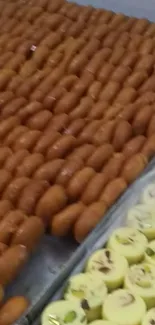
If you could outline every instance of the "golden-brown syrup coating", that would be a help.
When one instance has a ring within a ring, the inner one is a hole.
[[[8,234],[2,238],[8,245],[2,254],[9,251],[11,243],[25,245],[28,251],[32,251],[44,232],[43,221],[55,235],[62,236],[72,233],[78,241],[82,241],[103,217],[106,211],[124,191],[128,185],[138,177],[155,153],[155,49],[155,26],[146,19],[138,19],[102,9],[96,9],[91,6],[82,6],[64,1],[32,0],[26,6],[19,1],[6,3],[0,2],[0,69],[0,187],[1,201],[0,227],[6,214],[11,210],[17,219],[15,209],[19,208],[26,213],[24,223],[8,227]],[[6,284],[11,278],[2,273],[2,278]],[[13,274],[19,269],[18,263],[16,265]]]

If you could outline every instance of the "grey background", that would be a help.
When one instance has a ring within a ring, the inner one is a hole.
[[[122,12],[126,14],[126,15],[138,17],[142,18],[143,17],[147,18],[152,21],[155,21],[155,0],[78,0],[76,1],[70,0],[70,2],[75,2],[82,5],[91,5],[95,7],[108,9],[117,12]]]

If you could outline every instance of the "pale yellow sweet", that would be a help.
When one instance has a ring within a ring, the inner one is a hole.
[[[59,301],[53,302],[48,305],[43,312],[41,318],[41,324],[44,325],[64,325],[68,324],[77,325],[85,325],[87,322],[85,313],[83,309],[78,302],[73,301],[72,303],[71,303],[67,301],[61,300]]]
[[[136,295],[135,295],[128,290],[122,289],[121,289],[114,291],[108,295],[103,304],[102,315],[103,319],[117,323],[119,325],[140,325],[142,321],[146,311],[146,306],[143,300],[143,299]]]
[[[138,229],[140,231],[150,240],[155,239],[155,205],[149,204],[139,204],[137,205],[136,205],[130,209],[129,210],[127,216],[127,225],[132,228]]]
[[[128,268],[128,263],[126,258],[118,253],[110,249],[100,249],[93,253],[88,260],[86,265],[85,272],[89,272],[93,270],[97,270],[101,272],[104,278],[104,281],[110,291],[120,287],[123,284],[124,278]]]
[[[155,266],[144,262],[136,265],[132,265],[129,269],[125,277],[124,286],[132,292],[138,295],[143,299],[147,306],[147,308],[151,308],[155,306]]]
[[[107,294],[107,288],[104,282],[104,277],[102,273],[98,271],[91,271],[93,272],[85,273],[81,273],[73,276],[69,279],[69,283],[65,292],[64,297],[66,300],[73,301],[78,301],[85,311],[87,316],[87,319],[89,322],[100,318],[101,316],[101,307],[104,300]]]
[[[122,255],[127,259],[129,264],[132,264],[140,262],[144,257],[144,255],[147,245],[148,241],[145,235],[140,232],[136,229],[131,228],[127,227],[123,227],[115,230],[114,231],[111,235],[108,241],[107,246],[109,248]]]
[[[143,325],[154,325],[155,323],[155,308],[153,308],[149,310],[144,317],[142,324]]]

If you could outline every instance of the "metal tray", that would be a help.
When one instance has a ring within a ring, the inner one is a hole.
[[[30,300],[31,304],[27,311],[20,320],[14,324],[19,325],[29,325],[34,321],[44,307],[55,293],[63,284],[68,276],[77,265],[81,265],[82,259],[86,257],[91,247],[93,247],[98,240],[117,219],[117,215],[119,216],[125,208],[130,206],[132,201],[137,199],[135,194],[133,194],[141,189],[141,181],[143,185],[150,183],[151,177],[148,175],[152,174],[152,170],[155,165],[155,157],[148,165],[141,177],[130,186],[127,190],[108,211],[101,221],[81,245],[79,245],[71,238],[57,238],[53,236],[49,236],[45,235],[38,248],[29,261],[21,273],[11,286],[9,286],[6,292],[6,297],[17,295],[24,295]]]
[[[38,310],[41,300],[41,304],[45,293],[47,295],[49,287],[53,290],[58,286],[57,278],[59,278],[59,283],[64,280],[65,277],[73,266],[79,257],[78,254],[72,258],[73,252],[77,249],[78,245],[73,239],[69,238],[58,238],[51,236],[45,235],[40,244],[35,252],[30,258],[28,262],[23,269],[20,274],[13,283],[6,288],[5,299],[6,299],[12,296],[22,295],[28,298],[30,302],[30,306],[23,317],[15,324],[28,325],[27,316],[30,314],[36,315],[36,309]],[[70,260],[67,267],[64,265]],[[82,250],[80,250],[80,258],[82,255]]]
[[[70,276],[74,274],[80,273],[84,268],[86,261],[93,252],[100,248],[104,246],[111,232],[118,227],[125,224],[125,217],[128,210],[138,202],[140,195],[145,187],[150,183],[155,181],[155,157],[146,170],[138,180],[133,183],[112,208],[107,215],[108,217],[105,224],[103,224],[103,219],[101,222],[87,239],[85,242],[85,253],[80,260],[73,269],[69,275],[65,280],[62,286],[60,282],[60,288],[56,292],[51,294],[51,299],[49,299],[48,303],[51,301],[57,300],[62,298],[64,289],[65,289],[66,283]],[[40,317],[34,322],[29,324],[37,325],[41,325],[40,321]]]

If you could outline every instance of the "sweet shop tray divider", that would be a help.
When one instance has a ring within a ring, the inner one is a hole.
[[[84,268],[86,261],[93,252],[105,246],[106,241],[113,230],[117,228],[125,225],[125,218],[128,210],[137,203],[139,199],[141,194],[146,186],[155,181],[155,159],[154,157],[139,179],[134,182],[108,212],[103,219],[74,254],[75,260],[77,255],[77,261],[74,265],[72,269],[69,274],[62,278],[62,275],[60,275],[58,280],[59,284],[59,289],[55,290],[56,288],[54,284],[52,284],[48,291],[40,302],[39,306],[36,306],[39,316],[39,307],[41,311],[46,305],[52,301],[62,299],[63,293],[67,283],[67,280],[73,275],[82,272]],[[40,315],[35,321],[35,316],[33,312],[28,315],[29,324],[34,325],[41,325],[40,320]],[[77,253],[80,258],[78,259]],[[18,324],[22,325],[22,323]]]

